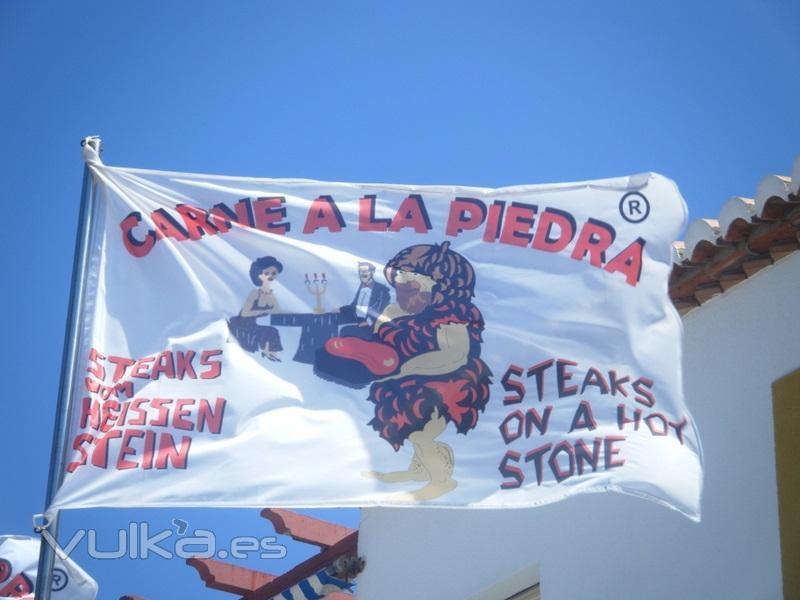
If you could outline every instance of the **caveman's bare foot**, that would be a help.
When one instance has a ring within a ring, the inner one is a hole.
[[[409,467],[405,470],[385,473],[374,471],[363,472],[362,476],[388,483],[394,483],[412,481],[420,481],[429,482],[417,491],[398,493],[388,497],[390,501],[401,503],[413,503],[437,498],[457,488],[457,483],[452,477],[454,470],[454,454],[452,448],[445,443],[435,441],[436,436],[441,434],[447,423],[443,417],[439,416],[438,409],[434,409],[430,418],[421,431],[410,433],[409,440],[414,444],[414,453]]]
[[[362,472],[362,476],[388,483],[394,483],[410,481],[428,481],[432,478],[420,461],[419,456],[415,453],[407,470],[391,472],[384,472],[372,471]]]
[[[366,471],[361,473],[363,477],[377,480],[388,483],[395,483],[409,481],[425,481],[429,479],[424,472],[412,471],[399,471],[386,473],[375,471]]]
[[[385,500],[399,503],[413,503],[421,501],[432,500],[442,496],[457,488],[457,483],[454,479],[449,479],[441,482],[431,483],[418,490],[411,492],[402,492],[390,495]]]

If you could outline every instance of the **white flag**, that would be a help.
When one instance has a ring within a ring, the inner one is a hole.
[[[32,599],[36,583],[40,541],[26,536],[5,535],[0,537],[0,598],[25,598]],[[53,572],[51,599],[56,600],[94,600],[98,592],[97,583],[70,558],[62,559],[56,556]]]
[[[54,507],[200,505],[227,506],[359,506],[413,504],[484,507],[534,506],[584,492],[610,490],[650,498],[698,519],[702,472],[699,437],[683,400],[680,364],[681,323],[666,294],[672,243],[686,220],[685,206],[674,182],[655,174],[569,184],[485,188],[362,184],[211,176],[108,167],[89,156],[97,191],[90,240],[91,257],[79,330],[81,372],[73,394],[68,464]]]

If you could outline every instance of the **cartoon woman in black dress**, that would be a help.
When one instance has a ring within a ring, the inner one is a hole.
[[[283,349],[278,331],[275,327],[258,324],[257,318],[281,311],[272,288],[272,283],[283,269],[283,265],[275,258],[271,256],[265,256],[255,260],[250,267],[250,279],[256,287],[248,296],[238,316],[233,317],[228,320],[229,330],[242,348],[249,352],[255,352],[260,350],[262,356],[272,361],[280,362],[280,358],[275,354]]]

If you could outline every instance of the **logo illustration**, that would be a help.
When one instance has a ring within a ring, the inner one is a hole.
[[[453,476],[455,458],[451,446],[436,440],[452,422],[458,433],[465,434],[474,428],[488,401],[492,372],[480,358],[484,321],[479,309],[473,305],[475,274],[473,267],[462,255],[450,249],[448,241],[438,245],[413,245],[402,250],[385,264],[384,276],[396,293],[396,302],[385,305],[369,328],[360,323],[343,328],[340,335],[330,338],[315,352],[314,371],[319,377],[353,388],[369,387],[368,400],[374,404],[374,417],[368,424],[397,451],[409,439],[415,451],[407,470],[386,473],[371,472],[366,475],[390,483],[413,481],[426,483],[423,487],[409,494],[399,494],[396,501],[432,500],[454,489],[458,485]],[[353,311],[369,325],[370,309],[381,304],[376,298],[384,295],[374,289],[366,301],[357,294]]]
[[[352,323],[342,328],[340,335],[347,337],[357,337],[367,340],[372,339],[374,325],[376,321],[390,302],[390,293],[387,286],[374,280],[375,266],[366,262],[358,262],[358,271],[360,284],[353,300],[350,304],[340,308],[341,322]]]
[[[65,589],[69,583],[69,578],[65,570],[57,567],[53,569],[52,580],[52,591],[61,591]]]
[[[283,350],[280,335],[276,328],[268,325],[262,325],[257,322],[257,318],[280,311],[277,299],[272,288],[272,283],[283,270],[283,265],[275,258],[271,256],[265,256],[255,260],[251,265],[249,273],[251,281],[257,287],[247,297],[239,315],[229,318],[228,323],[230,332],[244,350],[251,352],[260,351],[262,356],[272,361],[281,362],[277,353]]]

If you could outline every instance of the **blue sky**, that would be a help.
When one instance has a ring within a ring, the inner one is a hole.
[[[763,175],[788,174],[799,147],[800,2],[768,0],[653,3],[637,1],[371,2],[78,2],[6,0],[0,4],[0,118],[4,265],[2,374],[6,385],[0,405],[0,451],[6,470],[0,534],[30,533],[30,515],[43,508],[82,172],[78,140],[93,133],[103,136],[107,164],[235,175],[494,186],[589,179],[655,170],[677,180],[694,218],[717,216],[722,202],[732,195],[751,196]],[[74,554],[100,583],[102,599],[133,592],[151,598],[232,598],[203,588],[195,572],[176,560],[94,561],[85,556],[85,543]],[[88,510],[65,514],[61,538],[68,539],[76,529],[95,526],[110,545],[129,521],[150,520],[152,529],[167,527],[174,516],[225,536],[271,534],[256,510],[178,510],[174,511]],[[259,566],[277,572],[306,557],[309,549],[293,544],[286,560]],[[359,515],[353,510],[313,513],[354,526]]]

